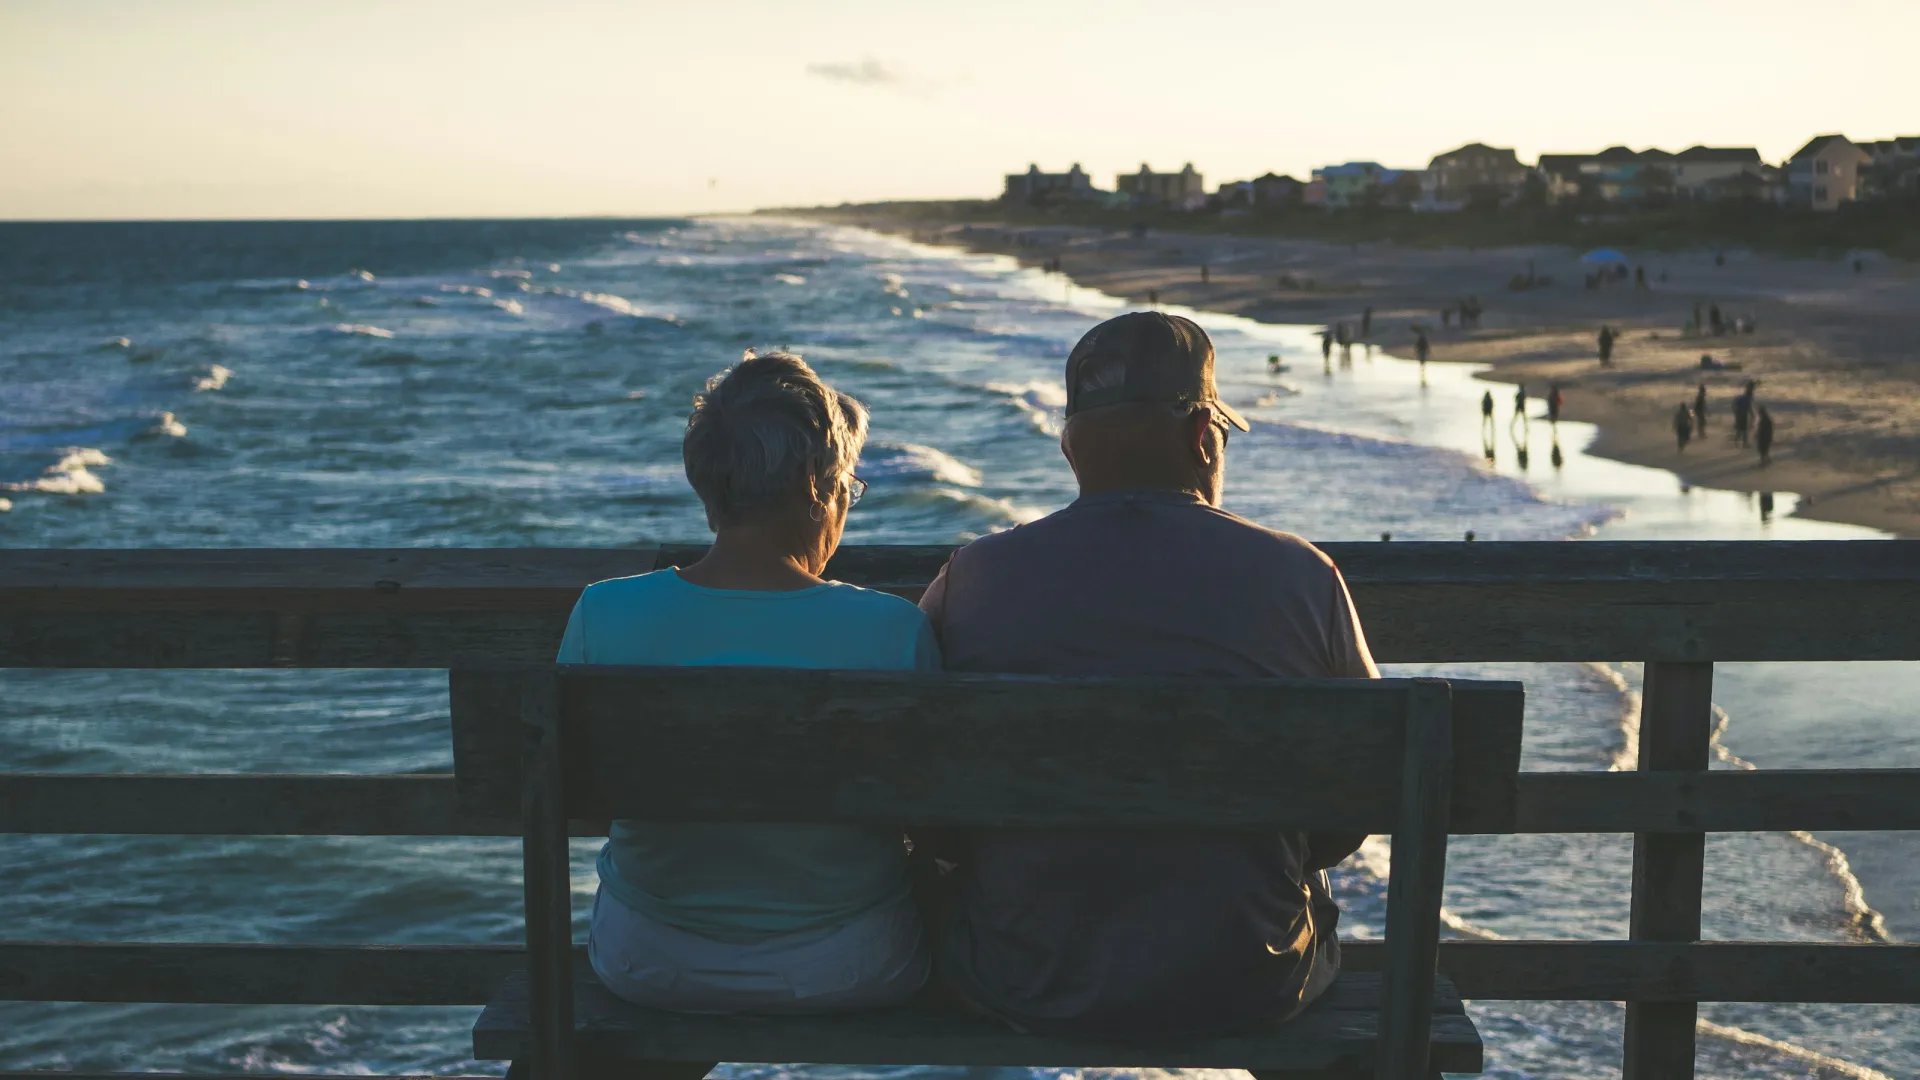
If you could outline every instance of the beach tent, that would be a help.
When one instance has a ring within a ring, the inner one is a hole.
[[[1584,264],[1613,265],[1627,265],[1630,261],[1626,256],[1612,249],[1595,249],[1581,256],[1580,262]]]

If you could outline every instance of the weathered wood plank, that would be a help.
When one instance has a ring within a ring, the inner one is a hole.
[[[515,945],[297,945],[0,941],[0,1000],[241,1004],[484,1005],[510,973],[525,968],[525,949]],[[1878,1003],[1920,1004],[1920,944],[1853,944],[1744,942],[1526,941],[1442,940],[1439,969],[1468,1000],[1590,1000]],[[1354,972],[1380,971],[1386,954],[1379,941],[1342,941],[1343,965]]]
[[[1334,993],[1282,1027],[1255,1034],[1153,1043],[1015,1033],[1002,1023],[931,999],[896,1008],[834,1018],[755,1016],[688,1016],[637,1008],[613,997],[585,971],[574,988],[580,1005],[576,1036],[583,1058],[614,1062],[726,1058],[856,1064],[1223,1067],[1369,1070],[1375,1055],[1378,977],[1347,975],[1345,993]],[[475,1023],[475,1057],[494,1060],[521,1057],[530,1046],[528,981],[517,973]],[[1481,1067],[1480,1039],[1463,1012],[1439,1012],[1431,1028],[1434,1064],[1451,1071],[1474,1072]]]
[[[0,833],[186,835],[519,836],[519,821],[510,815],[470,814],[459,809],[454,775],[250,775],[40,774],[0,773]],[[1703,773],[1520,773],[1514,833],[1575,833],[1920,830],[1920,770],[1746,770]],[[605,822],[574,820],[569,829],[575,837],[605,836]],[[1474,823],[1451,822],[1452,834],[1471,833]]]
[[[1454,773],[1451,692],[1444,680],[1416,679],[1408,694],[1398,810],[1393,833],[1393,862],[1389,885],[1386,939],[1389,950],[1379,1021],[1380,1040],[1375,1068],[1376,1080],[1427,1080],[1429,1065],[1430,988],[1435,978],[1447,847],[1451,781]],[[1445,1070],[1444,1063],[1434,1062],[1436,1070]]]
[[[1396,803],[1405,681],[1307,680],[1080,679],[705,668],[625,669],[584,665],[565,670],[570,816],[699,821],[910,821],[929,825],[1131,827],[1266,827],[1391,831]],[[1512,828],[1523,696],[1518,683],[1456,683],[1454,814],[1494,830]],[[469,676],[455,671],[456,728],[457,769],[504,770],[517,723],[493,696],[460,688]],[[500,813],[518,776],[482,773],[463,778],[465,805],[475,813]],[[1297,770],[1301,759],[1316,762],[1311,774]]]
[[[1713,666],[1705,663],[1648,663],[1645,669],[1637,762],[1640,771],[1703,772],[1707,769],[1713,725],[1712,708]],[[1636,941],[1692,941],[1700,938],[1705,836],[1699,833],[1635,834],[1629,935]],[[1623,1080],[1688,1080],[1694,1072],[1697,1004],[1692,1002],[1655,1002],[1627,999]]]
[[[566,777],[563,760],[559,680],[553,668],[529,670],[520,680],[519,701],[525,752],[523,800],[523,873],[526,943],[529,965],[526,981],[534,1031],[523,1056],[529,1057],[530,1080],[574,1080],[574,975],[569,847],[564,813]]]
[[[193,551],[0,550],[0,666],[121,667],[446,667],[458,662],[527,662],[551,659],[572,600],[587,582],[696,558],[697,546],[657,549]],[[1920,629],[1906,613],[1920,607],[1920,540],[1782,543],[1417,543],[1325,545],[1347,575],[1376,656],[1383,661],[1728,660],[1920,659]],[[947,557],[945,547],[848,547],[828,567],[834,577],[914,596]]]

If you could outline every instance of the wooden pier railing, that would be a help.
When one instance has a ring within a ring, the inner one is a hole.
[[[1639,772],[1521,774],[1515,830],[1635,834],[1629,941],[1444,941],[1439,965],[1469,999],[1628,1001],[1624,1075],[1634,1080],[1692,1076],[1697,1001],[1920,1003],[1920,945],[1699,941],[1704,833],[1725,831],[1920,830],[1920,770],[1707,771],[1715,661],[1920,660],[1920,541],[1820,543],[1412,543],[1323,545],[1345,571],[1377,657],[1384,662],[1645,660]],[[576,593],[590,581],[679,564],[699,547],[603,550],[0,550],[0,666],[54,668],[432,668],[551,659]],[[13,1000],[404,1005],[482,1005],[524,956],[519,946],[344,946],[0,941],[0,998]],[[193,776],[0,773],[0,832],[216,835],[518,835],[518,821],[461,812],[451,776]],[[948,548],[849,547],[829,567],[838,578],[915,597],[944,561]],[[1377,950],[1357,941],[1346,951],[1352,968],[1377,967]]]

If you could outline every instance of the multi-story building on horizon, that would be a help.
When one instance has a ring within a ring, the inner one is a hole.
[[[1054,201],[1078,201],[1096,198],[1099,193],[1093,188],[1090,176],[1082,170],[1077,162],[1066,173],[1044,173],[1033,163],[1026,173],[1006,174],[1002,199],[1011,203],[1038,204]]]
[[[1158,205],[1181,210],[1194,210],[1204,208],[1207,200],[1203,177],[1189,162],[1178,172],[1155,173],[1148,164],[1143,163],[1138,172],[1116,176],[1116,190],[1141,205]]]
[[[1499,148],[1477,142],[1434,156],[1422,179],[1420,204],[1423,209],[1446,210],[1462,209],[1477,198],[1501,202],[1514,197],[1524,186],[1531,171],[1519,161],[1515,149]]]
[[[1815,137],[1792,156],[1786,167],[1788,202],[1794,206],[1826,213],[1837,210],[1842,203],[1854,201],[1859,197],[1859,185],[1862,169],[1873,161],[1872,156],[1841,134],[1828,134]]]

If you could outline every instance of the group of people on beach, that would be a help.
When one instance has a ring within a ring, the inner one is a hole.
[[[558,659],[574,664],[715,665],[1087,675],[1135,674],[1371,678],[1379,676],[1340,571],[1317,547],[1220,510],[1229,437],[1249,425],[1217,395],[1212,342],[1190,319],[1137,311],[1092,327],[1066,359],[1063,454],[1081,490],[1075,503],[1041,520],[979,539],[955,552],[918,604],[824,577],[850,511],[868,488],[855,471],[867,433],[868,411],[790,353],[750,354],[696,397],[682,446],[686,474],[715,534],[710,550],[691,565],[589,585],[571,613]],[[933,978],[964,1003],[1019,1030],[1070,1035],[1181,1037],[1253,1029],[1292,1017],[1325,991],[1339,969],[1338,918],[1324,874],[1363,842],[1362,834],[1077,833],[805,825],[614,822],[601,855],[587,955],[611,992],[645,1006],[699,1013],[807,1013],[872,1008],[905,1000]]]
[[[1732,441],[1740,448],[1752,447],[1757,450],[1761,467],[1769,465],[1774,441],[1774,421],[1766,406],[1756,403],[1758,380],[1747,379],[1741,392],[1734,400],[1731,407],[1733,419]],[[1706,383],[1700,383],[1691,402],[1683,402],[1677,406],[1672,416],[1672,425],[1679,452],[1684,453],[1689,443],[1696,438],[1705,438],[1708,412],[1708,389]]]
[[[1509,434],[1514,443],[1517,462],[1523,470],[1530,466],[1530,417],[1528,413],[1529,398],[1526,383],[1516,384],[1513,410],[1509,423]],[[1545,399],[1546,417],[1553,429],[1550,460],[1556,470],[1564,465],[1564,455],[1559,444],[1557,427],[1565,401],[1560,383],[1550,383]],[[1491,390],[1483,394],[1480,405],[1483,454],[1489,465],[1497,458],[1497,436],[1494,417],[1495,401]]]

